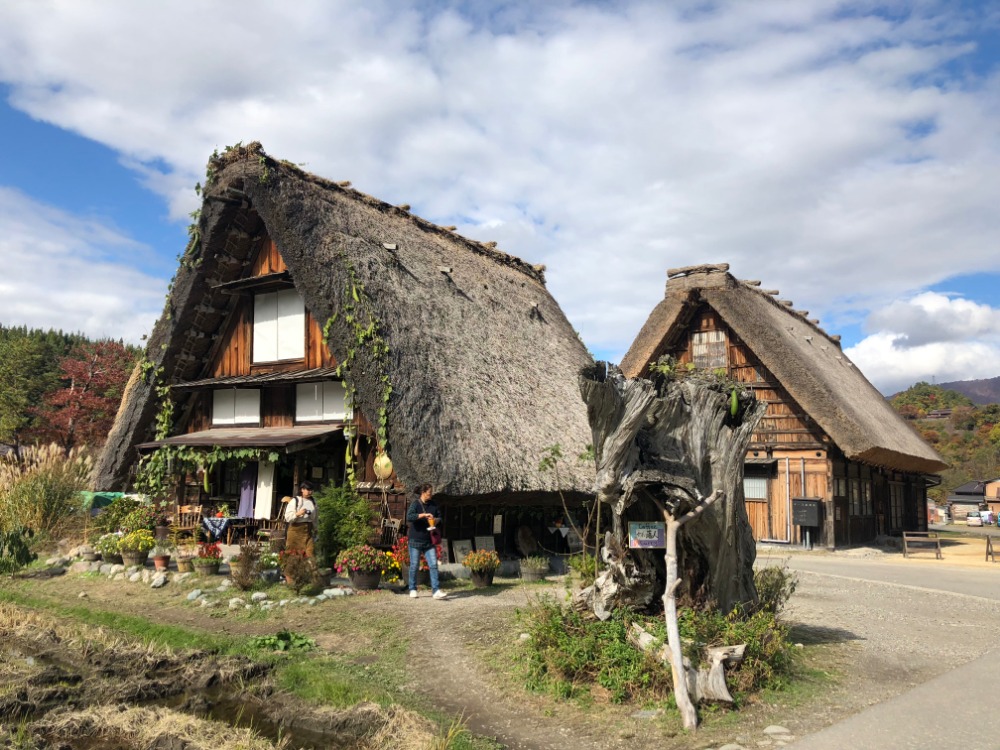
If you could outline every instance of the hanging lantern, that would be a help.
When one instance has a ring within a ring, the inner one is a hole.
[[[379,452],[374,460],[374,473],[379,480],[386,480],[392,475],[393,467],[392,462],[387,453]]]

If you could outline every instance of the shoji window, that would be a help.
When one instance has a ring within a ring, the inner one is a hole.
[[[293,288],[276,292],[259,294],[254,296],[254,310],[252,360],[254,363],[296,359],[302,359],[305,355],[305,313],[303,300]]]
[[[342,421],[348,419],[346,403],[346,389],[341,381],[326,381],[322,382],[299,384],[296,390],[296,422],[325,421]]]
[[[248,425],[258,425],[260,421],[260,389],[222,389],[213,391],[212,425],[217,426]]]

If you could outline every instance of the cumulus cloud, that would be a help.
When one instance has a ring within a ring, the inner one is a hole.
[[[895,301],[873,312],[865,325],[873,333],[845,352],[883,393],[889,394],[905,389],[918,380],[943,382],[996,377],[1000,364],[1000,309],[937,293],[924,293],[907,300]]]
[[[891,15],[839,0],[753,2],[465,4],[300,0],[291,6],[251,0],[234,12],[230,3],[51,0],[0,6],[0,80],[10,85],[12,103],[27,113],[115,148],[182,217],[196,204],[191,188],[213,147],[259,138],[270,152],[331,179],[351,179],[357,187],[480,239],[499,241],[502,249],[548,267],[549,286],[592,350],[613,358],[621,356],[662,293],[666,267],[729,260],[735,274],[764,281],[830,324],[861,315],[882,300],[908,294],[959,273],[1000,269],[995,197],[1000,191],[1000,80],[995,69],[974,75],[957,73],[976,50],[969,34],[996,19],[965,17],[933,3]]]
[[[151,329],[163,305],[167,280],[150,277],[131,268],[136,256],[150,252],[147,248],[97,220],[78,217],[37,202],[12,189],[0,187],[0,257],[4,257],[4,272],[0,279],[0,323],[85,333],[93,337],[121,338],[135,344]]]

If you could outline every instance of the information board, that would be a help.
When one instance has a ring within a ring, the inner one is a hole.
[[[665,527],[663,522],[629,522],[629,547],[644,549],[665,547]]]

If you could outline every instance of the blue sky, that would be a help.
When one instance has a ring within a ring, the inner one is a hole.
[[[493,3],[300,0],[294,4],[249,0],[237,14],[220,1],[13,0],[0,7],[0,246],[6,261],[0,284],[0,323],[62,328],[138,341],[157,317],[197,199],[192,189],[214,147],[259,139],[270,153],[394,203],[410,203],[418,214],[547,267],[548,285],[595,356],[618,360],[663,292],[667,267],[728,261],[737,277],[758,278],[842,336],[848,353],[879,388],[889,393],[918,381],[1000,376],[1000,210],[1000,4],[944,2],[840,2],[832,0]]]

